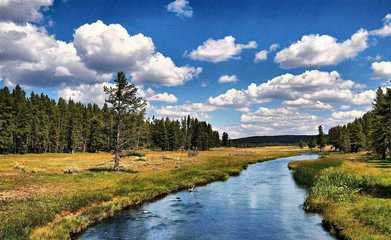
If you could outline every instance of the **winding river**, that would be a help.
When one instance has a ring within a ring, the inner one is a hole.
[[[302,240],[307,239],[312,240],[335,239],[322,228],[320,215],[307,213],[301,208],[307,191],[296,185],[287,166],[288,162],[296,160],[316,159],[320,156],[313,154],[307,154],[264,162],[251,165],[238,176],[229,178],[226,182],[215,182],[198,188],[193,192],[184,191],[169,195],[162,199],[151,203],[147,203],[136,209],[127,210],[116,216],[90,228],[81,235],[79,239],[148,239],[152,240],[161,239],[216,239],[233,240],[239,239],[294,240]]]

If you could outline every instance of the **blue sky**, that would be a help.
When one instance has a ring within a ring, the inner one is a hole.
[[[12,0],[0,5],[0,83],[11,87],[19,83],[30,91],[41,91],[55,98],[61,97],[101,104],[105,101],[101,87],[111,83],[114,71],[122,70],[140,87],[141,93],[150,103],[148,115],[179,117],[190,114],[211,122],[217,129],[229,131],[232,137],[256,135],[297,134],[315,134],[318,124],[323,124],[326,128],[349,121],[361,115],[370,107],[377,86],[386,86],[391,76],[391,1],[260,1],[253,0],[235,1],[171,0],[165,1],[149,0],[139,1],[101,0],[87,1],[65,0],[33,0],[23,3],[19,0]],[[255,60],[257,52],[260,59]]]

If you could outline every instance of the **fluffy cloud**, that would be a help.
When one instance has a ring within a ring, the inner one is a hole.
[[[387,61],[383,61],[381,62],[373,62],[371,66],[374,74],[376,77],[381,78],[391,79],[391,62]]]
[[[37,22],[41,21],[43,17],[40,11],[43,8],[51,6],[53,4],[53,0],[27,0],[29,1],[23,0],[0,0],[0,21],[10,21],[20,23],[33,22]]]
[[[178,99],[177,98],[174,94],[170,94],[166,92],[161,93],[157,93],[153,90],[150,88],[149,87],[145,93],[144,92],[144,96],[148,101],[155,102],[174,103],[176,103]]]
[[[100,21],[90,24],[86,24],[75,30],[74,41],[69,43],[55,39],[54,36],[50,36],[45,29],[28,23],[21,25],[11,22],[0,22],[0,70],[0,77],[7,85],[22,84],[28,86],[72,86],[82,84],[92,84],[110,81],[113,72],[124,71],[131,75],[133,80],[139,84],[149,83],[170,86],[180,85],[200,74],[203,69],[186,66],[178,67],[171,59],[156,51],[152,39],[141,34],[130,36],[126,30],[119,24],[107,25]]]
[[[208,113],[215,111],[217,108],[214,106],[208,104],[200,103],[185,103],[187,104],[177,105],[172,105],[164,106],[160,108],[157,108],[152,110],[152,114],[156,114],[160,117],[179,118],[185,117],[185,116],[189,115],[204,119],[209,118]]]
[[[167,11],[175,13],[177,17],[187,17],[189,18],[193,16],[193,12],[192,8],[189,4],[189,1],[185,0],[175,0],[167,5]]]
[[[67,100],[71,99],[78,102],[87,103],[95,103],[101,106],[104,104],[106,97],[104,90],[104,86],[111,87],[115,84],[104,82],[106,83],[88,84],[81,84],[77,86],[68,86],[58,89],[58,96],[63,98]],[[154,91],[153,89],[149,88],[146,91],[142,86],[138,86],[138,95],[151,102],[156,102],[173,103],[177,102],[177,98],[174,94],[170,94],[166,92],[160,93]]]
[[[241,124],[237,126],[231,126],[228,128],[221,127],[220,129],[232,129],[235,137],[251,136],[258,135],[271,135],[292,134],[296,134],[299,132],[302,134],[316,134],[318,126],[322,125],[326,131],[331,127],[341,124],[345,124],[352,121],[356,118],[361,117],[365,112],[357,110],[334,112],[327,116],[319,116],[311,114],[288,107],[281,107],[271,108],[261,107],[253,112],[248,112],[241,115]]]
[[[113,24],[107,25],[98,20],[97,22],[90,24],[86,24],[76,29],[74,36],[74,44],[78,53],[88,67],[100,72],[108,72],[125,71],[130,72],[133,80],[137,83],[150,83],[168,86],[182,85],[187,81],[197,76],[203,69],[186,66],[177,67],[171,58],[167,57],[160,53],[155,51],[155,47],[152,39],[141,34],[137,34],[132,36],[128,34],[127,30],[118,24]]]
[[[352,110],[350,111],[344,111],[336,112],[332,113],[332,120],[337,122],[344,123],[350,122],[357,118],[362,117],[365,113],[364,111]]]
[[[279,47],[279,44],[275,43],[274,43],[269,47],[269,51],[272,52],[276,51]]]
[[[59,89],[58,94],[59,97],[61,97],[66,100],[72,99],[73,101],[85,103],[95,103],[101,106],[105,103],[106,96],[104,92],[104,86],[105,86],[109,87],[114,85],[113,84],[107,83],[100,83],[96,84],[91,84],[93,85],[85,84],[81,84],[78,86],[70,87],[66,87]]]
[[[384,37],[391,36],[391,14],[387,14],[383,19],[383,27],[379,29],[377,29],[370,31],[371,34],[377,36]]]
[[[20,25],[10,22],[0,22],[0,61],[0,76],[8,85],[21,84],[29,86],[50,86],[88,84],[107,81],[111,78],[111,74],[103,74],[87,68],[78,55],[73,44],[57,40],[52,36],[48,35],[45,29],[29,24]]]
[[[215,97],[210,97],[208,101],[211,105],[219,107],[227,107],[242,108],[248,106],[249,102],[248,99],[248,95],[245,91],[234,89],[230,89],[223,94],[222,94]]]
[[[278,108],[270,108],[261,107],[257,111],[249,113],[242,114],[241,119],[241,126],[244,132],[248,132],[252,135],[267,135],[290,134],[296,134],[299,132],[303,134],[313,134],[322,121],[319,117],[309,114],[290,110],[290,109],[282,107]]]
[[[315,66],[335,65],[345,60],[353,58],[368,47],[368,31],[361,29],[353,34],[350,39],[348,39],[342,42],[337,42],[337,39],[328,35],[305,35],[300,40],[286,48],[278,52],[274,60],[277,63],[283,68],[289,68]]]
[[[239,44],[235,43],[235,38],[231,36],[226,36],[225,38],[216,40],[210,38],[201,45],[197,47],[197,49],[191,51],[188,55],[191,59],[195,60],[199,60],[211,62],[215,63],[227,61],[237,56],[241,53],[243,49],[247,49],[256,48],[258,44],[254,41],[251,41],[246,44]]]
[[[302,98],[297,98],[299,99],[292,100],[288,100],[283,102],[283,105],[287,107],[295,108],[312,109],[325,110],[329,110],[333,108],[330,104],[324,103],[318,100],[313,100]]]
[[[130,70],[136,68],[139,63],[147,61],[155,51],[155,47],[151,38],[147,37],[142,34],[137,34],[133,36],[129,35],[126,29],[119,24],[113,24],[107,25],[99,20],[97,22],[90,24],[85,24],[76,29],[74,35],[74,45],[77,50],[78,54],[88,67],[101,72],[113,72]]]
[[[254,83],[250,84],[247,89],[239,90],[235,89],[231,89],[218,96],[209,98],[209,103],[216,106],[237,107],[237,108],[247,106],[251,104],[266,102],[272,100],[282,100],[284,105],[293,107],[297,107],[302,103],[304,107],[312,104],[311,108],[324,109],[330,109],[330,106],[342,103],[349,103],[359,105],[370,104],[374,96],[374,92],[370,90],[363,92],[359,92],[363,86],[352,81],[342,79],[338,72],[325,72],[314,70],[312,71],[307,71],[301,74],[295,75],[287,73],[276,77],[266,82],[257,85]]]
[[[376,92],[373,90],[367,90],[353,95],[352,102],[353,104],[358,105],[371,105],[376,96]]]
[[[221,83],[228,83],[235,82],[239,81],[239,80],[236,75],[223,75],[219,77],[218,82]]]
[[[269,53],[272,52],[276,51],[279,47],[279,45],[275,43],[273,44],[269,47],[269,50],[267,50],[265,49],[260,51],[256,53],[254,59],[254,63],[258,63],[258,62],[267,60],[268,56]]]
[[[167,86],[175,86],[184,84],[185,82],[198,76],[202,72],[202,68],[198,67],[196,68],[187,66],[177,67],[172,60],[168,57],[166,57],[159,53],[155,53],[147,62],[138,66],[138,68],[131,72],[132,79],[137,83],[141,84],[145,83],[149,83],[162,85]]]
[[[268,51],[266,50],[262,50],[258,52],[257,52],[254,58],[254,62],[257,63],[261,61],[267,60]]]

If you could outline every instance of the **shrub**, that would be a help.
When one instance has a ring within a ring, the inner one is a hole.
[[[141,157],[145,157],[145,153],[137,151],[126,151],[124,152],[120,155],[124,157],[126,156],[130,157],[131,156]]]
[[[100,166],[98,167],[92,167],[88,169],[89,171],[96,172],[121,172],[132,173],[136,173],[138,172],[132,169],[121,166],[119,168],[115,169],[111,166],[110,167],[106,166]]]
[[[376,185],[375,178],[368,175],[364,175],[349,171],[348,169],[340,168],[329,168],[322,171],[310,191],[309,197],[306,201],[306,205],[308,208],[316,210],[317,209],[323,208],[330,203],[342,202],[347,201],[352,201],[357,197],[357,193],[364,191],[370,190],[371,186]]]
[[[65,168],[63,171],[64,174],[68,174],[79,173],[80,171],[81,170],[75,167],[68,167],[70,168]]]

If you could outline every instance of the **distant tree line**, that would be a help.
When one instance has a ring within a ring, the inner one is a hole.
[[[312,141],[316,138],[316,135],[278,135],[276,136],[255,136],[242,138],[232,139],[229,141],[231,146],[238,147],[254,147],[263,146],[284,145],[296,145],[298,144],[304,147],[306,144]],[[316,141],[315,139],[315,143],[316,145]]]
[[[213,130],[211,125],[205,121],[200,121],[196,118],[192,118],[189,116],[179,120],[170,120],[169,118],[163,119],[152,119],[152,121],[148,122],[147,121],[150,135],[150,146],[153,148],[157,148],[163,150],[169,150],[169,151],[181,149],[190,149],[207,150],[210,148],[221,146],[220,137],[218,132]]]
[[[117,133],[121,128],[121,149],[140,148],[140,147],[165,150],[191,149],[204,150],[221,145],[219,133],[213,130],[210,124],[189,116],[179,120],[167,119],[145,119],[143,110],[135,112],[123,111],[119,108],[115,109],[111,104],[105,104],[101,107],[95,104],[85,104],[61,98],[56,101],[43,94],[32,93],[29,97],[20,86],[16,86],[12,91],[6,87],[0,89],[0,153],[33,153],[56,152],[70,152],[79,151],[83,152],[114,151],[119,140]],[[131,86],[128,90],[134,94],[135,89]],[[120,115],[121,122],[117,121]]]
[[[329,130],[329,141],[336,151],[351,152],[356,152],[362,150],[371,150],[378,154],[382,159],[386,159],[387,156],[391,158],[391,89],[387,88],[384,92],[383,88],[379,88],[376,93],[376,97],[373,105],[373,109],[365,114],[360,118],[356,119],[352,122],[342,126],[338,126],[334,127]]]

